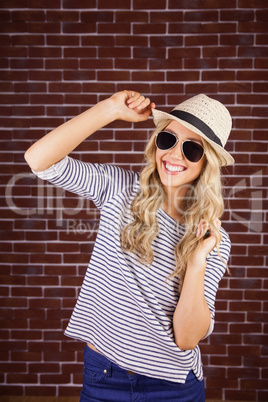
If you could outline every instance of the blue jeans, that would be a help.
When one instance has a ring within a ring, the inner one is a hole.
[[[102,355],[94,351],[86,345],[84,353],[84,362],[83,387],[81,393],[80,402],[172,402],[205,402],[205,397],[204,380],[198,381],[192,371],[190,371],[185,384],[168,381],[149,377],[130,372],[119,367],[116,364],[112,363]]]

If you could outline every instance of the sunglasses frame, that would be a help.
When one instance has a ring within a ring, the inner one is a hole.
[[[200,144],[199,144],[194,141],[190,140],[186,140],[182,141],[177,135],[173,133],[166,130],[162,130],[156,134],[155,139],[155,144],[158,149],[162,150],[163,149],[158,148],[157,143],[157,138],[159,134],[164,132],[169,134],[175,137],[176,138],[176,142],[175,143],[172,147],[164,149],[163,150],[170,150],[174,148],[178,143],[181,140],[181,147],[183,154],[187,160],[191,162],[192,163],[196,163],[200,161],[203,157],[205,153],[204,147]],[[185,142],[190,142],[194,143],[198,145],[203,149],[203,153],[201,157],[198,161],[194,162],[193,162],[189,159],[187,157],[184,152],[183,147],[183,146]]]

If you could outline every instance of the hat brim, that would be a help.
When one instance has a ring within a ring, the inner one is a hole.
[[[221,166],[233,165],[235,162],[234,158],[222,147],[211,140],[201,131],[197,128],[191,124],[181,119],[166,112],[161,111],[156,109],[152,109],[152,115],[155,126],[157,127],[160,122],[163,123],[163,121],[173,120],[177,121],[185,127],[189,129],[199,135],[209,143],[214,149],[219,157],[221,161]]]

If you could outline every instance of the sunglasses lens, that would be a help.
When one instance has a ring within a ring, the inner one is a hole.
[[[204,151],[203,147],[200,145],[192,141],[185,141],[183,144],[183,152],[186,158],[191,162],[198,162],[203,157]]]
[[[167,150],[171,148],[176,144],[177,140],[176,136],[171,133],[163,131],[159,132],[156,138],[156,146],[161,150]]]

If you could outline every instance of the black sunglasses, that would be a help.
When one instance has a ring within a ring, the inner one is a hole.
[[[199,144],[193,141],[189,140],[184,140],[186,141],[182,141],[182,150],[185,157],[191,162],[197,162],[201,160],[204,154],[204,148]],[[167,131],[160,131],[157,135],[155,141],[157,148],[161,150],[167,150],[171,149],[176,146],[176,145],[179,141],[178,137],[174,134]]]

